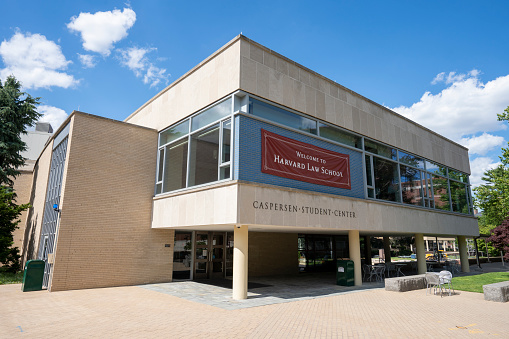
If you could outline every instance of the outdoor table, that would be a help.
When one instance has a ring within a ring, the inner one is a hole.
[[[396,276],[399,277],[400,275],[405,276],[405,274],[401,271],[402,267],[406,266],[406,264],[395,264],[396,270]]]

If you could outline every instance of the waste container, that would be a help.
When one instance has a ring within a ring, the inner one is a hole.
[[[43,276],[44,276],[45,260],[30,260],[26,263],[23,277],[22,288],[22,292],[31,291],[42,290]]]
[[[349,260],[337,260],[337,272],[336,270],[337,285],[348,286],[354,286],[354,265],[353,261]]]

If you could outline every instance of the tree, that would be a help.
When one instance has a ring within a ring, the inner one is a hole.
[[[36,107],[39,103],[39,98],[35,98],[26,93],[21,91],[21,85],[13,76],[9,76],[3,85],[0,80],[0,263],[9,270],[14,271],[19,270],[19,249],[13,246],[13,231],[18,227],[20,214],[29,207],[30,204],[16,205],[16,195],[13,188],[15,178],[20,174],[18,169],[25,164],[25,160],[20,153],[26,149],[26,145],[21,139],[21,134],[26,134],[27,127],[32,126],[42,115],[36,111]]]
[[[494,246],[499,249],[504,251],[504,259],[509,261],[509,217],[507,217],[501,224],[492,230],[492,234],[487,240],[493,243]]]

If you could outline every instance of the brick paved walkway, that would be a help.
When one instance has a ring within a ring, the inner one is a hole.
[[[376,289],[263,306],[229,310],[188,300],[138,286],[70,291],[50,293],[43,291],[21,293],[19,285],[2,285],[0,289],[0,338],[77,338],[81,337],[108,338],[340,338],[467,338],[490,337],[509,338],[509,303],[484,302],[482,294],[464,292],[451,296],[444,297],[429,295],[423,290],[400,293]]]

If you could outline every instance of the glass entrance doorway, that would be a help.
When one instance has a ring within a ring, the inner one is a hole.
[[[192,248],[192,232],[187,232],[175,231],[174,243],[173,274],[173,279],[191,279]]]
[[[226,270],[225,259],[227,241],[226,240],[226,232],[208,232],[196,231],[195,242],[194,279],[213,278],[221,278],[225,277]]]

